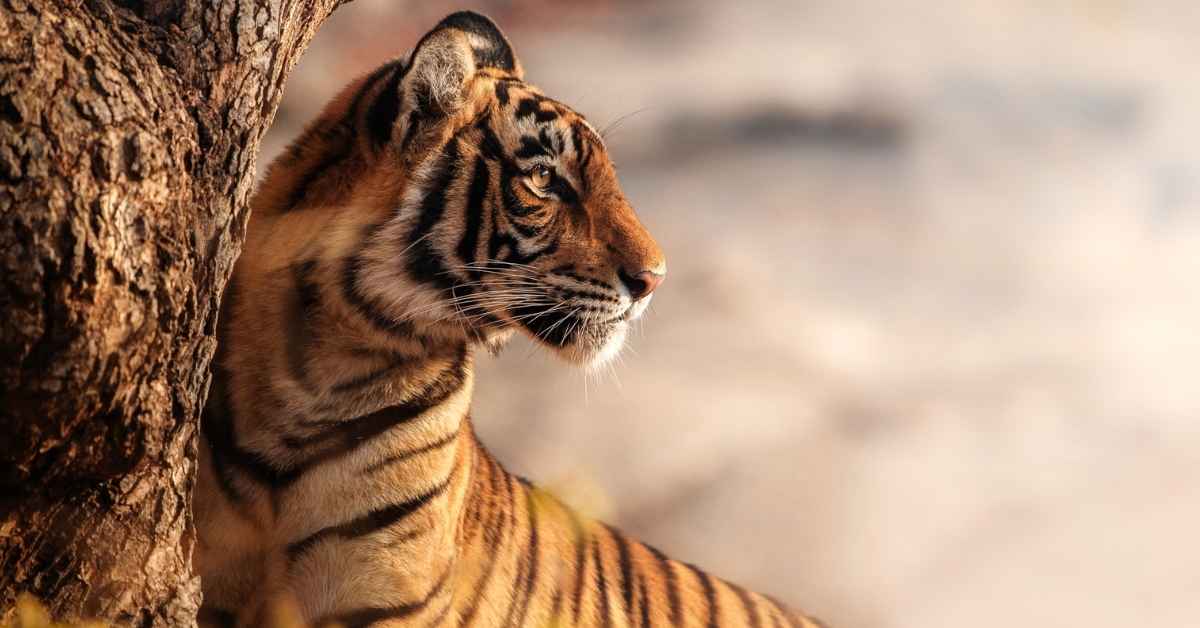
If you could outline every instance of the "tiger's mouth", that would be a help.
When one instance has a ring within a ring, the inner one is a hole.
[[[526,304],[509,307],[510,318],[537,342],[542,343],[570,363],[592,367],[604,365],[618,354],[624,345],[630,322],[641,316],[650,298],[630,303],[628,299],[614,298],[603,304],[596,304],[594,300],[559,300],[552,305]]]
[[[585,305],[560,307],[518,306],[511,310],[512,317],[534,340],[551,348],[561,357],[572,363],[593,367],[602,365],[618,354],[625,340],[630,319],[635,316],[635,309],[632,304],[615,316],[605,312],[590,311]]]
[[[646,295],[638,299],[609,282],[563,269],[540,271],[532,268],[506,265],[499,268],[487,268],[480,272],[482,280],[462,294],[455,294],[451,301],[460,321],[472,327],[487,329],[518,329],[568,362],[589,367],[601,366],[616,356],[624,345],[630,323],[642,315],[653,295]]]

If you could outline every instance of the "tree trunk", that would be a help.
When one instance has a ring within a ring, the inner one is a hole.
[[[171,626],[193,625],[201,595],[190,564],[194,538],[190,513],[199,414],[207,392],[219,297],[242,241],[259,140],[274,114],[288,71],[337,0],[152,0],[102,1],[0,0],[0,622],[22,590],[38,596],[61,618],[100,618],[120,625]]]

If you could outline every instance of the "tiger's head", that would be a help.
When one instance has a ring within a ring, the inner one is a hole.
[[[346,241],[336,253],[348,259],[345,277],[348,300],[377,320],[416,325],[431,333],[461,333],[495,346],[519,329],[573,363],[600,364],[618,353],[630,322],[641,315],[667,272],[663,252],[640,222],[621,190],[603,139],[581,115],[527,83],[510,44],[492,21],[476,13],[462,12],[448,16],[420,40],[407,61],[390,62],[346,89],[293,149],[290,160],[312,164],[317,176],[306,176],[304,167],[290,167],[292,185],[278,185],[279,190],[312,187],[312,179],[325,177],[324,192],[265,193],[254,209],[274,205],[282,212],[332,206],[350,207],[351,221],[360,220],[366,237]],[[323,156],[341,150],[341,162],[332,169]]]

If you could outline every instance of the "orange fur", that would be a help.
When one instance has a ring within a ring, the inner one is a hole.
[[[484,17],[456,13],[423,39],[407,63],[393,62],[347,87],[275,165],[255,198],[246,243],[223,304],[213,388],[205,414],[196,515],[206,624],[259,625],[286,599],[307,622],[339,621],[344,625],[611,626],[651,625],[793,627],[818,625],[763,596],[715,578],[567,509],[553,497],[506,472],[475,438],[469,418],[475,348],[500,346],[511,333],[525,332],[573,362],[606,360],[620,345],[627,321],[640,314],[665,270],[664,256],[622,194],[602,141],[580,115],[525,83],[507,42]]]

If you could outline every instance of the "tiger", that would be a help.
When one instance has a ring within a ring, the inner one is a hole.
[[[252,201],[242,250],[222,298],[209,392],[201,419],[200,460],[193,510],[198,540],[194,558],[204,597],[199,619],[203,626],[268,626],[283,602],[308,626],[671,626],[811,628],[821,624],[763,595],[722,580],[579,513],[504,467],[480,444],[471,423],[475,352],[496,350],[521,333],[575,365],[594,366],[612,359],[666,275],[665,256],[624,197],[602,137],[581,115],[528,83],[509,42],[491,19],[470,11],[450,14],[420,39],[408,57],[393,59],[345,88],[269,168]]]

